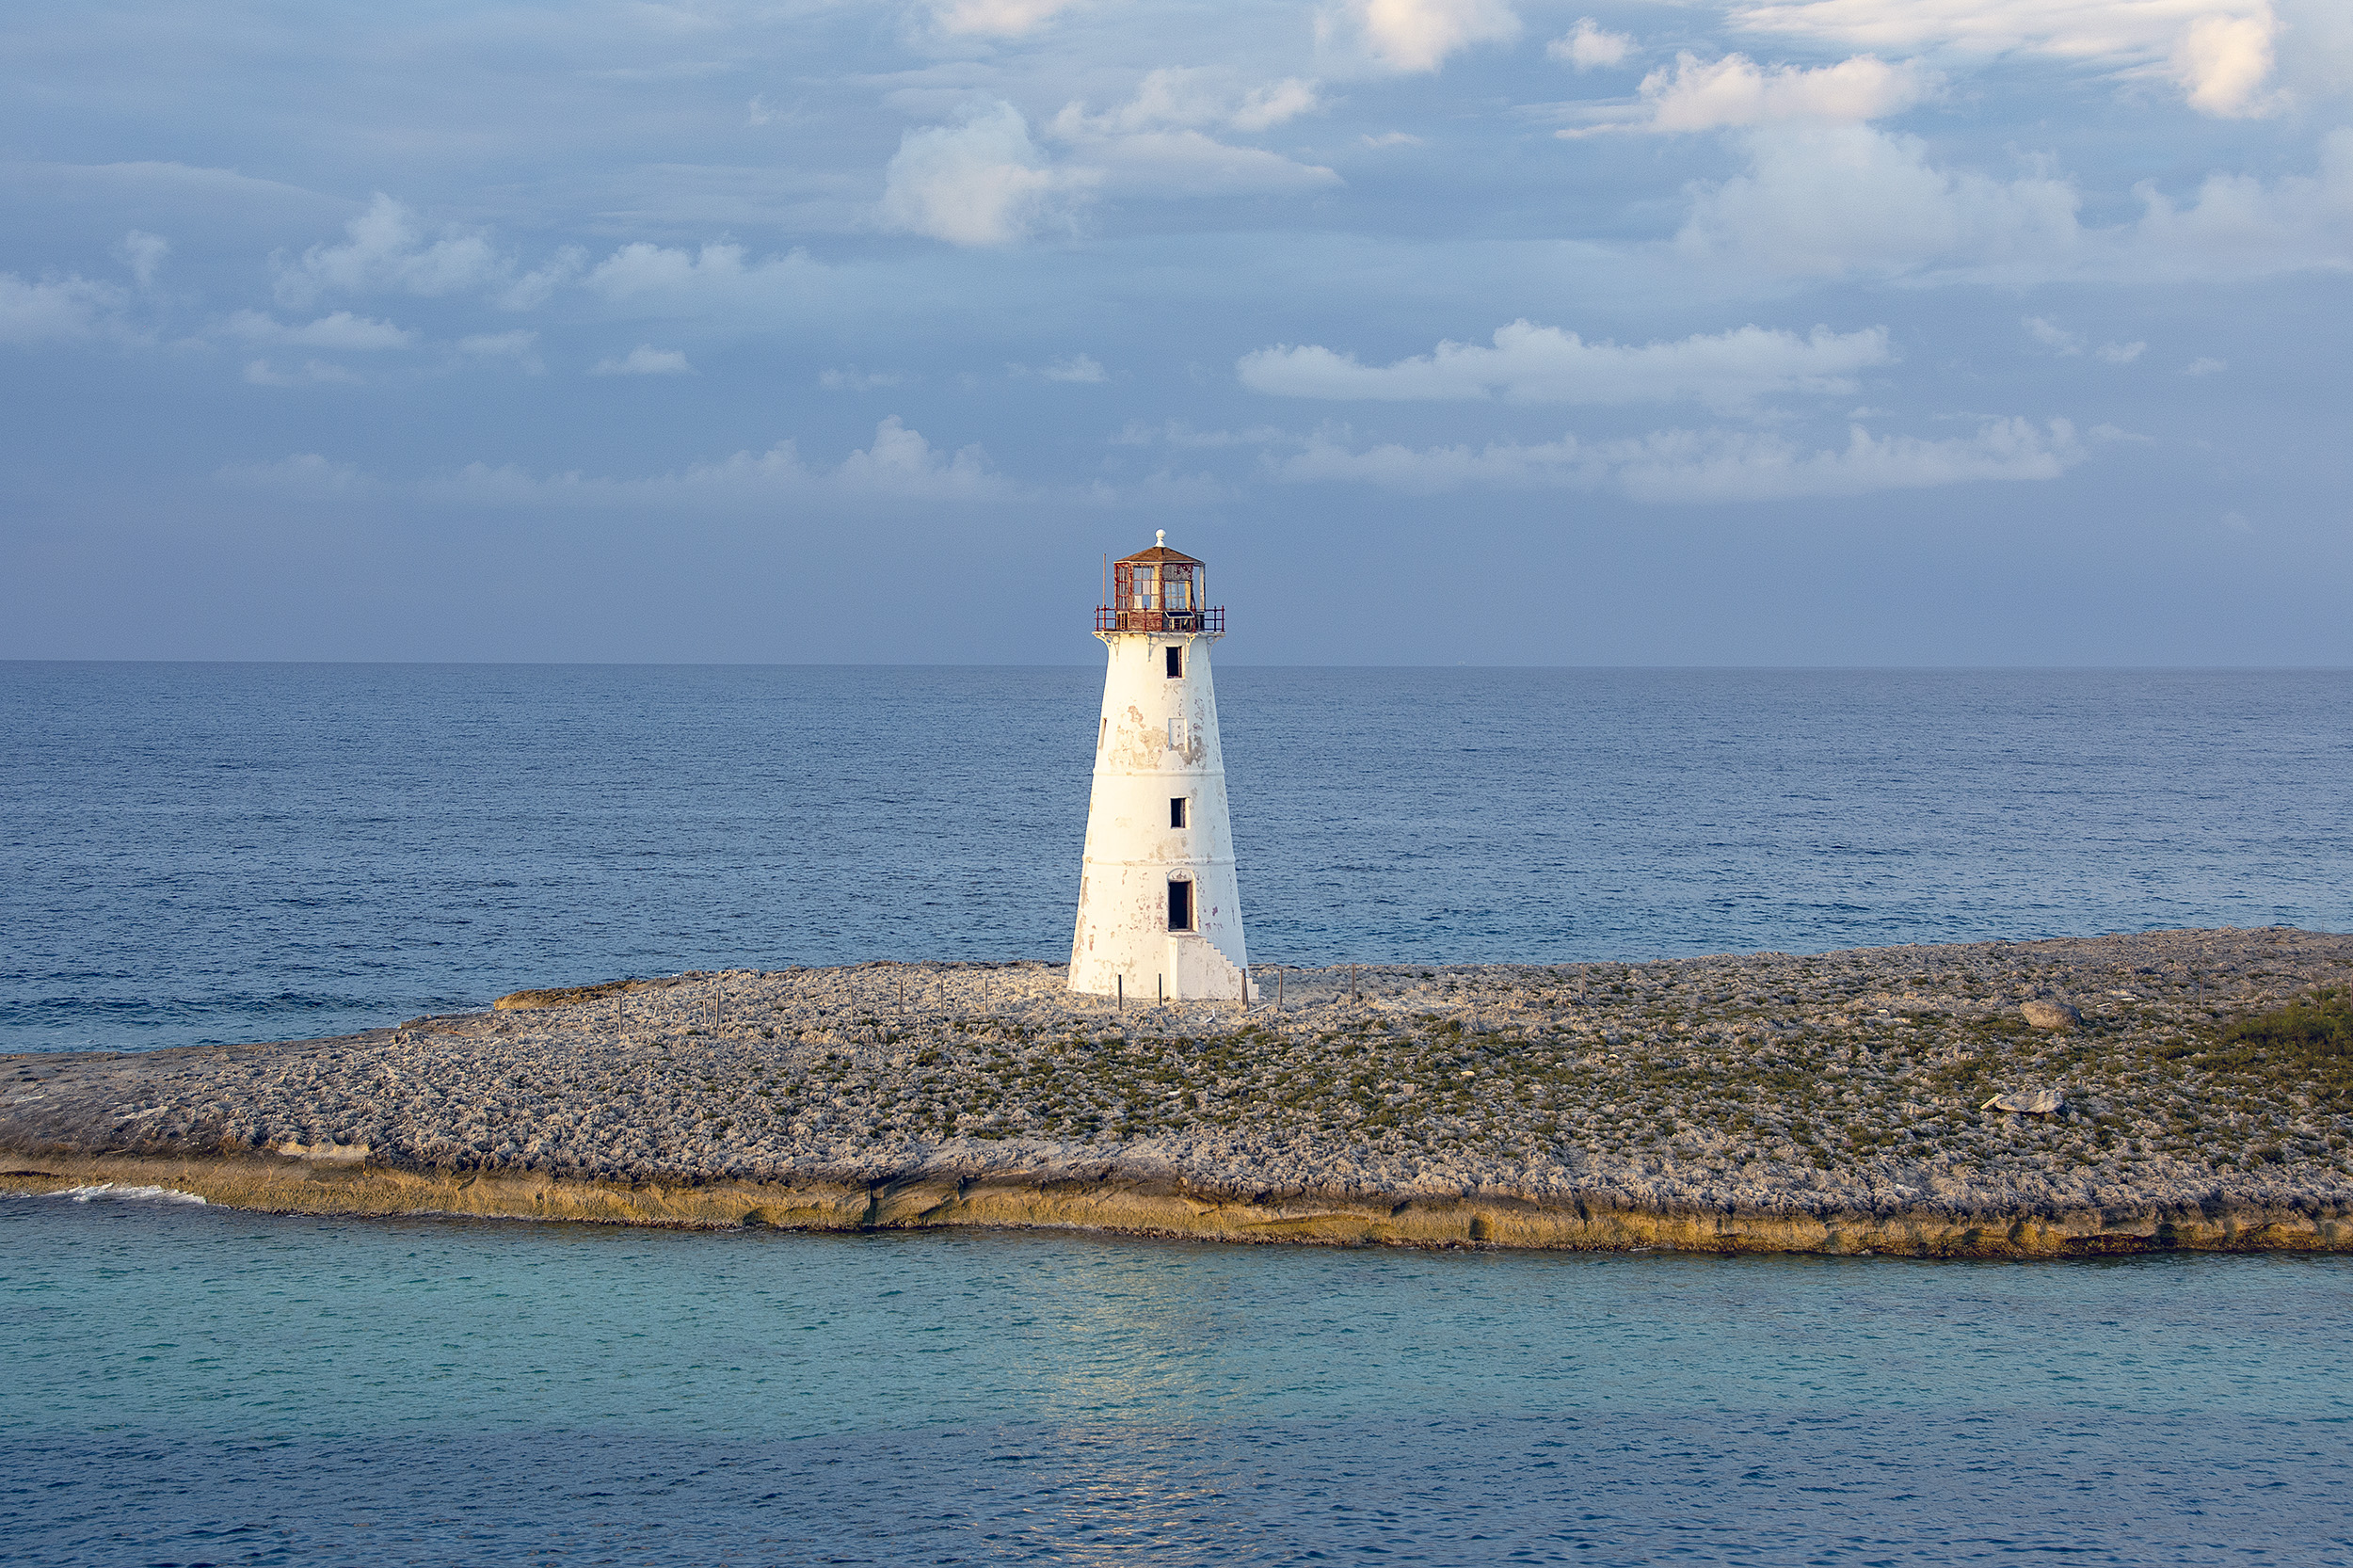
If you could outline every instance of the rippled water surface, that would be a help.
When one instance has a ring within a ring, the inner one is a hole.
[[[0,670],[0,1049],[119,1048],[319,1035],[472,1004],[517,987],[696,968],[897,958],[1066,958],[1087,797],[1099,669],[10,664]],[[2353,926],[2353,672],[1872,672],[1275,669],[1222,668],[1218,689],[1252,956],[1266,961],[1544,961],[2098,933],[2185,924]]]
[[[1222,1248],[1037,1233],[806,1238],[440,1221],[334,1223],[108,1195],[0,1199],[0,1561],[42,1564],[1762,1562],[2353,1562],[2353,1260],[2204,1257],[2048,1266]],[[1096,671],[0,665],[0,1050],[118,1048],[314,1035],[470,1004],[517,986],[704,967],[904,957],[1063,958],[1080,851]],[[2095,933],[2183,924],[2353,926],[2353,678],[2342,673],[1763,673],[1228,669],[1218,682],[1253,954],[1267,961],[1542,960]]]
[[[10,1386],[0,1407],[0,1557],[31,1562],[2323,1562],[2353,1560],[2352,1260],[2200,1257],[2065,1266],[1926,1264],[1882,1259],[1549,1256],[1224,1247],[1007,1232],[840,1238],[670,1233],[452,1221],[346,1222],[254,1216],[151,1202],[0,1199],[0,1289]]]

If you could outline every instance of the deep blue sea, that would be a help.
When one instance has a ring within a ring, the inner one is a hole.
[[[0,1563],[2353,1563],[2353,1259],[2193,1257],[2049,1265],[1333,1251],[1012,1233],[824,1237],[259,1216],[122,1194],[0,1199]],[[1064,956],[1091,761],[1096,670],[104,665],[0,664],[0,1050],[117,1048],[314,1035],[482,1001],[514,987],[723,965]],[[1251,950],[1262,961],[1625,958],[2222,924],[2353,928],[2353,675],[2345,672],[1797,672],[1257,669],[1218,672]]]
[[[483,1003],[504,990],[681,969],[889,958],[1067,959],[1101,680],[1099,668],[712,667],[65,664],[0,664],[0,1050],[114,1048],[313,1036]],[[1236,668],[1217,679],[1249,949],[1259,962],[1550,961],[2088,934],[2202,923],[2353,929],[2353,672],[1866,672]]]

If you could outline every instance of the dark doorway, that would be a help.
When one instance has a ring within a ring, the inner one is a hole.
[[[1191,931],[1193,925],[1193,887],[1190,881],[1170,880],[1169,886],[1169,929],[1173,931]]]
[[[1170,801],[1170,824],[1173,829],[1183,829],[1188,825],[1187,819],[1188,797],[1172,797]]]
[[[1166,674],[1169,679],[1181,679],[1183,674],[1182,648],[1178,646],[1170,646],[1165,650],[1165,663]]]

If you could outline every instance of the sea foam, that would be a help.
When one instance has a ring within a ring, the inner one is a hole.
[[[155,1185],[127,1186],[107,1182],[65,1189],[54,1194],[85,1204],[95,1199],[122,1200],[147,1200],[204,1206],[207,1200],[199,1195]]]

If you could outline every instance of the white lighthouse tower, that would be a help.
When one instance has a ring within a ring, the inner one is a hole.
[[[1096,633],[1109,649],[1069,981],[1073,992],[1148,1000],[1156,998],[1244,1000],[1251,995],[1211,672],[1210,645],[1224,634],[1224,609],[1205,603],[1205,563],[1166,547],[1163,530],[1156,546],[1112,564],[1111,603],[1097,608]]]

